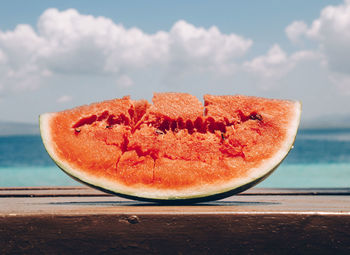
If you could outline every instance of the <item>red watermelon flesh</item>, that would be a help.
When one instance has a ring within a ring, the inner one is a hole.
[[[292,147],[300,119],[300,103],[295,101],[269,99],[245,96],[221,96],[205,95],[203,104],[194,96],[183,93],[156,93],[153,98],[153,105],[144,100],[135,101],[127,97],[107,101],[60,112],[41,115],[40,120],[42,137],[47,150],[56,163],[67,173],[80,181],[107,191],[138,199],[163,200],[203,199],[216,196],[222,194],[229,195],[249,187],[264,178],[276,168]]]

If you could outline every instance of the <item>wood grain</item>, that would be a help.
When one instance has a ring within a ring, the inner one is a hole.
[[[0,188],[0,254],[233,254],[237,253],[246,254],[350,254],[350,197],[347,189],[299,190],[283,190],[252,189],[248,192],[218,201],[186,206],[163,206],[156,204],[133,201],[103,194],[85,187],[45,187],[41,188]],[[21,192],[22,196],[11,196],[11,192]]]
[[[114,196],[95,189],[90,188],[86,186],[75,186],[55,187],[51,186],[49,187],[0,187],[0,197],[61,197],[65,196],[69,197],[82,196]],[[280,189],[252,188],[241,193],[237,196],[254,195],[282,195],[286,196],[291,195],[291,196],[304,195],[350,195],[350,188],[321,188],[317,189],[313,188],[305,189]]]

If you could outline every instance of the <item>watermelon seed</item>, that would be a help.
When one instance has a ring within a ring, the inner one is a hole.
[[[110,125],[107,125],[106,128],[109,129],[113,126]]]
[[[156,129],[155,133],[156,131],[156,134],[160,135],[164,135],[164,132],[158,129]]]
[[[261,121],[262,120],[262,116],[259,114],[253,114],[248,117],[251,117],[249,118],[253,120],[257,120]]]
[[[176,121],[172,121],[171,126],[171,130],[174,131],[177,129],[178,125]]]
[[[81,131],[80,129],[75,128],[75,132],[78,133],[82,132]]]

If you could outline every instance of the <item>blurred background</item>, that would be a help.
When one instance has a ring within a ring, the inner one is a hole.
[[[38,121],[39,113],[58,111],[93,102],[129,95],[134,99],[144,98],[151,100],[153,92],[173,91],[188,92],[200,98],[205,94],[242,94],[276,98],[300,100],[303,105],[301,125],[294,148],[287,158],[274,174],[258,186],[265,187],[309,188],[314,187],[349,187],[350,181],[350,1],[287,0],[283,1],[196,1],[110,1],[45,1],[33,0],[29,3],[13,0],[2,4],[0,11],[0,186],[79,185],[59,170],[46,153],[39,134]]]

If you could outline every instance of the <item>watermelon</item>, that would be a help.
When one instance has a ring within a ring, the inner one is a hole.
[[[299,124],[302,105],[298,101],[271,99],[241,95],[225,96],[205,95],[203,104],[194,96],[184,93],[155,93],[151,104],[145,100],[133,100],[128,97],[101,102],[55,113],[47,113],[40,115],[40,129],[43,142],[49,155],[62,170],[75,179],[92,187],[124,197],[144,201],[173,202],[198,202],[220,199],[245,190],[258,183],[272,173],[287,155],[293,145]]]

